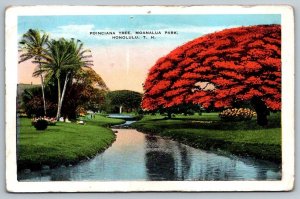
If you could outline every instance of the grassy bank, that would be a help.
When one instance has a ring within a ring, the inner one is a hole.
[[[73,164],[81,160],[89,158],[109,147],[115,139],[115,136],[111,130],[107,127],[110,125],[123,123],[123,120],[107,118],[99,115],[97,115],[92,119],[89,117],[83,118],[87,124],[81,125],[74,123],[57,122],[55,126],[50,126],[44,131],[37,131],[31,124],[31,120],[27,118],[20,118],[18,126],[19,131],[18,154],[18,170],[27,168],[28,169],[40,169],[42,165],[47,165],[51,167]]]
[[[188,116],[176,115],[176,117],[171,119],[166,119],[162,116],[156,115],[155,116],[149,115],[145,116],[141,121],[132,124],[133,127],[140,131],[148,133],[158,134],[162,136],[166,136],[197,148],[212,150],[221,149],[237,155],[250,156],[261,159],[269,160],[277,163],[281,162],[281,138],[280,115],[279,113],[273,114],[269,117],[269,125],[263,128],[257,125],[255,120],[240,122],[227,122],[221,121],[216,113],[205,113],[200,116],[197,115],[193,116]]]

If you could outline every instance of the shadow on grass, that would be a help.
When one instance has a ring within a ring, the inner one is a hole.
[[[280,119],[270,120],[268,125],[263,127],[258,125],[257,124],[256,120],[240,121],[233,121],[211,120],[204,120],[198,119],[198,120],[187,118],[173,118],[169,119],[167,118],[163,118],[161,119],[151,119],[146,121],[142,121],[136,124],[131,125],[133,126],[133,127],[141,125],[147,125],[152,126],[152,125],[160,129],[171,128],[175,129],[180,128],[199,128],[204,129],[225,130],[256,130],[261,129],[276,128],[280,128],[281,124]]]

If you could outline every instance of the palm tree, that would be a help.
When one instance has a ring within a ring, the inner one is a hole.
[[[35,73],[36,76],[40,73],[45,73],[48,80],[54,77],[57,81],[58,91],[58,105],[56,119],[59,120],[61,112],[62,105],[64,98],[68,82],[76,72],[78,72],[81,67],[87,67],[92,66],[92,61],[89,59],[92,55],[85,55],[91,51],[87,49],[83,49],[83,43],[79,40],[73,40],[75,39],[67,40],[62,38],[58,40],[52,40],[47,43],[47,50],[43,56],[42,66],[42,70]],[[63,80],[64,82],[62,91],[61,84]]]
[[[23,35],[21,41],[20,40],[19,45],[21,53],[19,63],[23,62],[30,59],[33,59],[32,63],[38,64],[38,69],[40,72],[42,67],[41,63],[41,60],[43,55],[46,43],[48,42],[49,37],[46,33],[41,34],[39,30],[36,30],[30,29],[24,34]],[[44,90],[44,79],[42,73],[40,73],[41,82],[42,94],[44,110],[44,115],[48,114],[47,113],[46,110],[46,106]]]

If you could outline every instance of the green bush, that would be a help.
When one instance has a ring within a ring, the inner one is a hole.
[[[236,109],[238,108],[235,108],[231,109],[227,109],[223,111],[219,114],[219,116],[222,120],[229,121],[240,121],[251,120],[252,118],[252,117],[256,116],[256,113],[250,109],[248,108],[242,108]]]

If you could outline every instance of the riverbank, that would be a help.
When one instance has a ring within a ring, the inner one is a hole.
[[[85,125],[82,125],[74,123],[57,122],[55,126],[50,126],[44,131],[37,131],[31,124],[31,120],[27,118],[20,118],[18,126],[19,131],[18,154],[17,158],[18,164],[18,170],[27,169],[34,170],[43,168],[51,168],[57,166],[63,165],[67,166],[92,157],[110,146],[115,139],[115,136],[111,129],[108,128],[109,126],[123,123],[125,120],[108,118],[99,115],[95,115],[95,118],[85,117],[87,118],[81,118],[85,121]]]
[[[142,120],[132,124],[131,126],[142,132],[156,134],[170,138],[193,147],[208,150],[215,150],[220,149],[241,156],[249,156],[278,163],[281,163],[281,140],[280,113],[272,114],[269,118],[269,125],[263,128],[257,125],[255,120],[240,122],[227,122],[221,121],[216,113],[204,113],[200,116],[196,115],[192,116],[188,116],[176,115],[176,117],[172,119],[166,119],[162,116],[156,115],[155,116],[149,115],[145,116]]]

